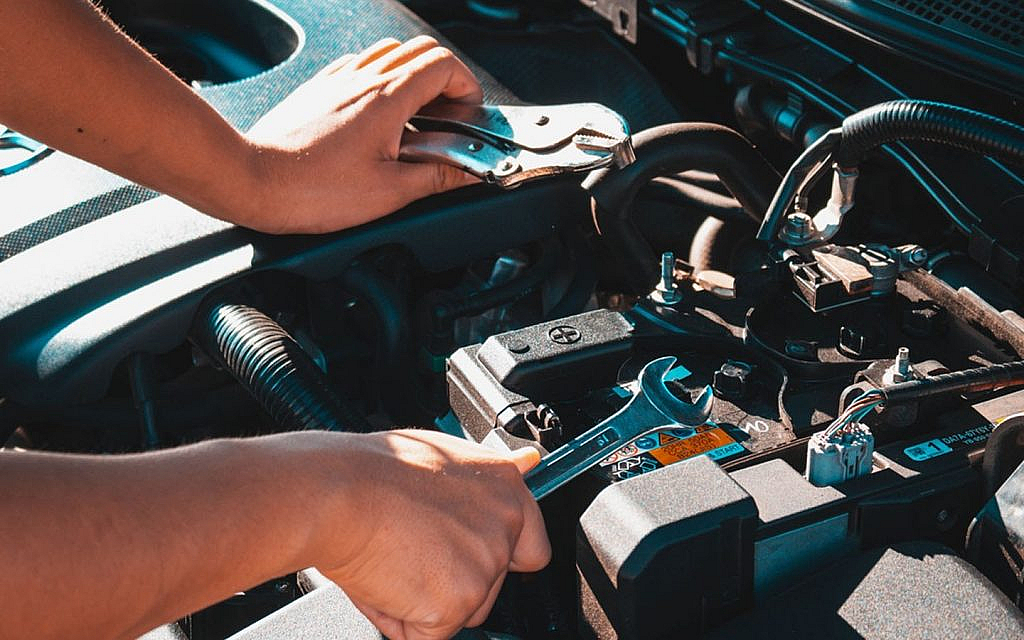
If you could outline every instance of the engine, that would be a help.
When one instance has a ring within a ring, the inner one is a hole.
[[[509,576],[487,624],[459,638],[910,637],[921,630],[949,637],[1016,637],[1024,627],[1020,606],[1024,524],[1024,335],[1021,224],[1024,134],[1019,111],[1023,13],[1014,3],[665,0],[536,2],[525,0],[303,2],[234,0],[213,7],[199,2],[102,3],[112,18],[242,129],[331,59],[385,37],[435,33],[464,53],[505,118],[562,103],[602,105],[629,124],[629,153],[590,131],[571,140],[594,165],[506,158],[508,141],[489,130],[479,143],[504,150],[490,166],[471,145],[454,158],[493,182],[424,200],[380,221],[328,236],[271,237],[219,222],[170,199],[19,136],[0,150],[0,202],[5,213],[0,244],[0,428],[6,447],[105,454],[170,447],[211,438],[304,429],[367,431],[419,424],[503,449],[531,446],[553,453],[622,413],[643,390],[643,370],[663,357],[675,359],[661,381],[676,401],[708,409],[695,424],[651,423],[541,501],[554,558],[542,573]],[[146,636],[154,638],[381,637],[335,586],[311,570],[276,579]],[[464,115],[432,113],[413,123],[419,135],[448,135]],[[531,123],[551,127],[554,110]]]

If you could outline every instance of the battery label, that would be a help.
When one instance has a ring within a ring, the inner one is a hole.
[[[745,452],[745,448],[738,443],[719,426],[710,423],[694,428],[665,428],[646,435],[625,446],[601,462],[598,468],[600,474],[613,481],[622,480],[700,455],[706,455],[715,460],[721,460]]]
[[[905,448],[903,453],[913,461],[920,462],[948,454],[958,449],[968,447],[986,441],[994,428],[994,424],[986,424],[980,426],[944,436],[924,442]]]
[[[904,453],[911,459],[915,461],[920,462],[952,452],[954,450],[938,439],[934,439],[927,442],[921,443],[904,449]]]

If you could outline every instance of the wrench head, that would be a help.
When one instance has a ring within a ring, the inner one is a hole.
[[[676,363],[676,357],[666,356],[652,361],[643,368],[638,376],[639,390],[656,409],[677,424],[693,427],[704,424],[710,418],[714,397],[712,388],[706,385],[694,403],[684,402],[671,393],[665,383],[665,378]]]

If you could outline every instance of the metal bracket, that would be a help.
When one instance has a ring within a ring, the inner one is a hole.
[[[614,32],[633,44],[637,43],[638,23],[638,17],[637,0],[581,0],[582,4],[586,6],[599,15],[610,21]]]

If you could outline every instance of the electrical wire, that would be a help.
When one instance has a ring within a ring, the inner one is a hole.
[[[825,438],[831,438],[849,425],[861,421],[877,407],[885,401],[885,395],[880,389],[872,389],[857,397],[825,430]]]

